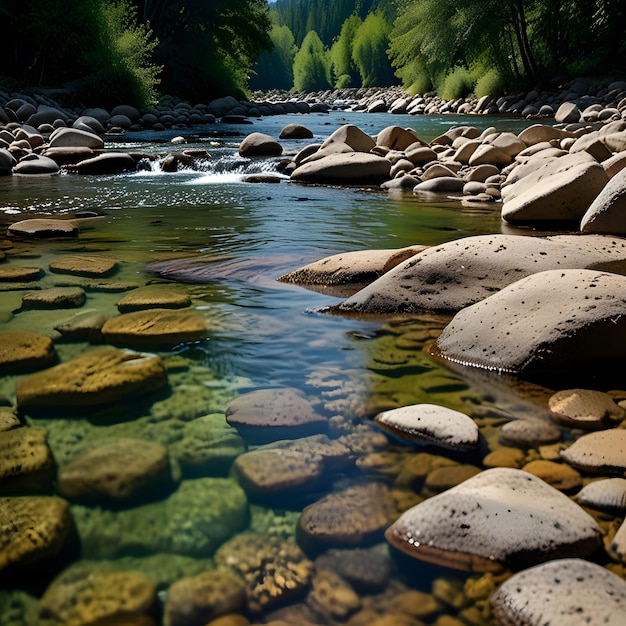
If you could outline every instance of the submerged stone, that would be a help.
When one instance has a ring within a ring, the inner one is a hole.
[[[53,238],[78,237],[78,228],[75,222],[68,220],[64,220],[48,218],[34,218],[14,223],[8,227],[8,234],[32,238]]]
[[[7,374],[22,371],[28,369],[37,369],[46,367],[52,363],[56,357],[55,346],[50,338],[36,333],[16,331],[0,332],[0,374]]]
[[[580,559],[561,559],[539,565],[516,574],[502,584],[492,597],[490,601],[497,619],[502,626],[536,626],[543,623],[552,626],[570,626],[581,624],[622,626],[626,612],[626,581],[599,565]]]
[[[504,568],[516,569],[563,556],[587,556],[599,546],[601,539],[601,530],[591,516],[567,497],[540,479],[522,470],[506,468],[496,468],[484,471],[443,493],[428,499],[405,512],[386,532],[387,539],[396,548],[412,557],[436,564],[467,571],[498,571]]]
[[[575,498],[578,503],[584,506],[599,510],[611,512],[622,513],[626,512],[626,478],[617,477],[613,478],[603,479],[589,483],[582,488]]]
[[[561,453],[562,458],[568,463],[576,468],[591,472],[598,473],[625,475],[626,469],[626,429],[611,429],[607,430],[589,433],[579,438],[568,448]]]
[[[82,307],[86,300],[86,295],[84,291],[81,287],[54,287],[25,294],[22,300],[22,306],[26,309],[53,309],[76,308]]]
[[[70,255],[60,257],[51,262],[49,266],[50,271],[56,273],[87,277],[97,277],[110,275],[115,271],[117,264],[115,260],[102,257],[94,257],[82,255]]]
[[[156,308],[167,309],[177,309],[189,307],[191,304],[191,299],[188,293],[184,288],[174,285],[149,285],[131,291],[126,294],[118,301],[117,306],[118,310],[122,313]]]
[[[603,392],[583,389],[570,389],[557,392],[549,398],[549,406],[554,420],[561,424],[572,427],[592,430],[606,427],[614,419],[622,419],[625,414],[624,409],[615,403],[611,396]]]

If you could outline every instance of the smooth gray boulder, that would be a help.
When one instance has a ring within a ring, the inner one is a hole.
[[[49,157],[36,154],[31,154],[19,161],[13,169],[13,174],[24,175],[53,175],[58,173],[60,169],[57,163]]]
[[[282,154],[283,148],[274,138],[269,135],[257,132],[254,132],[247,136],[241,143],[239,147],[239,154],[246,157],[263,156],[278,156]]]
[[[554,626],[576,626],[585,624],[591,626],[622,626],[626,615],[626,581],[607,569],[588,561],[580,559],[561,559],[545,563],[516,574],[504,582],[491,598],[491,604],[496,618],[501,626],[536,626],[543,624]]]
[[[353,296],[330,308],[329,312],[357,314],[406,313],[428,310],[445,312],[455,311],[481,300],[523,277],[549,269],[583,268],[603,270],[626,274],[626,242],[602,235],[561,235],[543,238],[496,234],[467,237],[429,248],[391,270]]]
[[[109,175],[122,173],[136,170],[136,163],[132,156],[126,153],[118,152],[106,152],[90,158],[84,159],[74,164],[67,165],[66,169],[72,173],[88,175]]]
[[[291,180],[298,182],[334,184],[339,185],[374,185],[378,186],[390,178],[391,163],[387,159],[373,154],[362,152],[347,152],[349,153],[332,154],[323,158],[305,163],[294,170],[291,175]]]
[[[556,558],[568,556],[588,556],[601,544],[602,531],[594,519],[568,497],[539,478],[522,470],[507,468],[493,468],[485,471],[438,495],[421,502],[404,513],[386,531],[385,536],[394,547],[414,558],[465,571],[483,572],[487,571],[496,572],[504,568],[519,569]]]
[[[96,134],[73,128],[64,128],[58,129],[51,134],[49,142],[49,148],[64,147],[85,147],[93,149],[104,149],[104,140]]]
[[[581,222],[580,230],[585,233],[597,233],[618,234],[622,235],[626,233],[626,169],[622,169],[613,176],[593,201],[583,216]]]
[[[558,269],[534,274],[516,282],[497,293],[457,313],[439,337],[436,344],[438,352],[443,358],[460,364],[521,375],[546,376],[608,366],[611,362],[620,363],[626,356],[626,277],[592,270]]]

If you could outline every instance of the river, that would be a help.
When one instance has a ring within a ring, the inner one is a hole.
[[[206,280],[187,285],[195,307],[209,319],[209,339],[176,347],[168,357],[180,357],[180,366],[170,380],[172,397],[208,388],[210,397],[200,394],[191,415],[171,415],[179,422],[222,411],[230,400],[248,391],[281,387],[296,388],[322,404],[327,416],[340,415],[347,424],[368,423],[378,409],[420,402],[440,404],[476,415],[491,436],[497,436],[498,411],[532,411],[532,404],[501,379],[498,384],[452,370],[429,355],[428,348],[447,320],[432,315],[398,319],[353,319],[323,314],[322,308],[338,300],[335,296],[276,281],[282,274],[325,256],[353,250],[395,248],[416,244],[433,245],[467,236],[503,232],[499,204],[463,205],[460,201],[421,198],[410,193],[387,193],[374,188],[348,188],[296,185],[285,179],[278,184],[241,182],[245,173],[275,173],[278,159],[242,160],[236,148],[245,135],[256,130],[277,137],[283,125],[296,121],[313,130],[314,139],[281,142],[289,154],[310,142],[321,142],[343,123],[355,124],[371,135],[392,124],[413,128],[427,142],[451,127],[463,124],[517,131],[528,125],[525,120],[501,118],[419,117],[333,111],[329,115],[279,116],[253,120],[251,125],[218,125],[156,133],[131,134],[107,143],[107,148],[164,155],[185,148],[206,148],[212,157],[173,173],[163,173],[156,164],[136,173],[114,176],[0,177],[0,225],[35,216],[72,216],[85,211],[101,216],[82,230],[78,242],[38,241],[11,262],[45,268],[53,258],[73,251],[114,256],[121,267],[116,279],[143,283],[162,280],[147,270],[152,263],[190,257],[204,264]],[[154,408],[130,405],[112,409],[116,416],[100,422],[87,415],[27,421],[48,427],[50,445],[60,465],[80,449],[69,442],[73,437],[84,440],[118,434],[120,423],[131,434],[130,422],[140,425],[156,421]],[[67,311],[18,311],[22,291],[3,291],[0,319],[5,330],[33,330],[55,338],[61,359],[68,359],[87,349],[89,344],[61,342],[52,327],[67,317]],[[440,580],[460,590],[464,576],[445,570],[435,570],[417,561],[392,570],[392,585],[429,591]],[[151,556],[143,551],[103,549],[117,539],[88,525],[85,512],[77,506],[79,532],[88,527],[89,537],[83,537],[83,559],[135,558],[138,562]],[[249,528],[258,532],[266,519],[282,520],[290,533],[303,504],[292,500],[254,505]],[[384,481],[408,452],[392,443],[363,466],[361,479]],[[119,292],[90,291],[86,307],[114,315]],[[170,443],[177,438],[166,427],[144,428],[132,434]],[[464,605],[439,601],[436,610],[424,620],[433,624],[436,615],[457,616]],[[0,378],[0,393],[13,402],[16,377]],[[166,398],[159,398],[159,424],[168,421],[161,413],[181,410]],[[188,143],[177,147],[169,142],[174,135],[186,135]],[[339,488],[331,476],[323,486],[323,493]],[[317,623],[339,623],[338,618],[316,616]],[[421,499],[432,493],[422,486],[415,489]],[[171,582],[164,573],[157,576],[162,586]],[[174,569],[166,553],[161,567]],[[379,536],[377,549],[385,553],[385,542]],[[271,614],[268,610],[255,618],[261,621]]]

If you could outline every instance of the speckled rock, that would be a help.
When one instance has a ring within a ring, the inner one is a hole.
[[[0,433],[9,431],[23,426],[18,416],[14,412],[11,408],[7,407],[0,407]]]
[[[476,304],[459,311],[437,340],[438,352],[445,358],[458,363],[500,371],[526,375],[551,374],[576,371],[624,358],[626,351],[626,318],[622,315],[626,301],[626,277],[589,270],[552,270],[529,276]]]
[[[105,503],[135,503],[151,496],[156,497],[162,494],[164,489],[171,487],[172,480],[167,448],[160,443],[131,438],[118,438],[106,441],[78,457],[60,470],[58,477],[58,489],[61,496],[73,501],[82,501],[95,502],[101,505]]]
[[[522,469],[540,478],[553,487],[561,491],[567,492],[578,489],[582,486],[582,477],[576,470],[565,464],[540,459],[529,462]]]
[[[505,567],[516,569],[563,556],[586,556],[600,545],[601,529],[588,514],[566,496],[535,476],[521,470],[505,468],[496,468],[485,471],[443,493],[428,499],[405,512],[386,532],[387,539],[396,548],[415,558],[445,566],[468,571],[497,571]]]
[[[162,309],[177,309],[189,307],[191,304],[191,299],[186,289],[176,285],[150,285],[133,290],[124,295],[117,303],[117,308],[121,313],[125,313],[147,309],[161,308]]]
[[[626,211],[626,168],[614,175],[596,197],[582,217],[580,230],[585,233],[605,233],[622,234],[626,233],[626,221],[625,217]]]
[[[580,504],[597,510],[606,511],[620,514],[626,512],[626,478],[616,477],[614,478],[602,479],[586,484],[575,497],[576,501]]]
[[[508,235],[480,235],[460,239],[429,248],[391,270],[353,296],[330,308],[330,312],[347,313],[401,313],[425,310],[455,311],[481,300],[526,276],[549,269],[582,268],[603,269],[611,272],[626,273],[626,243],[604,236],[581,236],[561,235],[545,238]]]
[[[136,554],[167,553],[203,557],[212,555],[217,548],[233,534],[243,529],[247,523],[248,513],[247,501],[244,493],[234,480],[219,478],[200,478],[182,482],[174,493],[164,500],[118,511],[74,505],[72,511],[79,531],[84,558],[104,559]]]
[[[308,594],[306,601],[308,606],[323,619],[344,621],[361,607],[361,599],[346,581],[333,570],[326,568],[317,567],[311,583],[311,590]]]
[[[351,455],[349,449],[338,442],[330,440],[326,435],[316,435],[289,441],[280,441],[258,447],[239,456],[234,463],[234,471],[239,481],[250,496],[303,495],[319,488],[321,479],[326,472],[347,466]]]
[[[116,260],[103,257],[97,257],[81,255],[66,255],[58,258],[51,262],[49,266],[50,271],[54,273],[64,274],[68,274],[85,277],[97,277],[108,276],[114,273],[117,266]]]
[[[560,430],[551,423],[538,419],[531,418],[515,420],[506,423],[500,428],[498,440],[502,445],[523,448],[534,448],[559,441],[562,435]]]
[[[363,286],[372,282],[391,269],[427,248],[426,246],[412,246],[406,248],[387,250],[369,250],[349,252],[330,256],[292,271],[278,279],[283,282],[305,285],[318,285]]]
[[[78,236],[78,228],[75,222],[69,220],[65,220],[46,218],[35,218],[14,223],[8,227],[8,233],[11,235],[33,238],[72,238]]]
[[[205,317],[194,310],[173,310],[157,308],[127,313],[108,319],[100,330],[105,341],[114,345],[134,347],[171,347],[181,343],[197,341],[207,338],[208,332],[208,325]]]
[[[234,460],[246,451],[246,446],[236,429],[228,425],[223,414],[213,414],[202,416],[185,424],[182,439],[171,447],[171,451],[178,461],[184,475],[189,476],[221,476],[227,474]]]
[[[579,559],[561,559],[542,564],[519,573],[504,582],[492,597],[491,602],[495,616],[502,626],[535,626],[539,624],[554,626],[593,625],[622,626],[626,612],[626,581],[601,566]]]
[[[39,369],[51,365],[56,357],[54,344],[50,338],[36,333],[15,331],[0,332],[0,374],[7,374],[30,369]]]
[[[623,475],[626,471],[626,429],[611,429],[607,430],[589,433],[579,438],[568,448],[561,453],[562,458],[572,466],[588,472]]]
[[[0,526],[2,530],[0,546],[0,573],[35,565],[38,561],[53,559],[60,554],[72,530],[72,520],[67,501],[57,497],[42,497],[14,497],[0,498]]]
[[[626,521],[623,521],[619,528],[617,530],[612,540],[608,549],[608,555],[614,560],[626,564]]]
[[[105,347],[88,351],[77,358],[44,371],[27,376],[18,382],[16,394],[18,407],[22,410],[57,407],[91,406],[114,403],[129,397],[134,397],[158,390],[167,384],[167,376],[162,359],[154,354],[145,354]]]
[[[310,582],[313,572],[313,564],[305,555],[296,544],[284,540],[276,536],[250,533],[241,533],[220,547],[215,556],[217,564],[231,570],[244,579],[249,609],[255,613],[288,603],[303,594]]]
[[[297,536],[298,543],[306,550],[322,547],[330,547],[364,545],[380,539],[385,528],[395,519],[397,512],[393,497],[388,487],[381,483],[371,482],[371,483],[352,486],[330,494],[305,508],[298,521]]]
[[[183,578],[175,583],[168,589],[165,610],[168,622],[172,626],[203,626],[218,617],[231,613],[244,613],[246,609],[246,595],[243,581],[233,573],[226,571],[212,571],[200,574],[196,576]]]
[[[30,309],[54,309],[77,308],[81,307],[86,301],[86,295],[83,289],[79,287],[53,287],[51,288],[30,292],[24,295],[22,302],[23,308]]]
[[[45,429],[37,427],[22,427],[0,433],[0,493],[13,493],[44,490],[50,487],[54,471],[54,463],[51,451],[47,443],[47,433]]]
[[[134,623],[133,619],[155,613],[157,605],[157,590],[153,583],[145,576],[136,572],[104,572],[92,571],[88,568],[74,568],[70,572],[61,574],[45,592],[39,603],[39,617],[48,626],[83,626],[87,624],[119,624]]]
[[[476,423],[469,416],[446,407],[432,404],[416,404],[389,410],[380,413],[375,416],[374,420],[380,427],[403,440],[413,443],[425,442],[453,449],[463,449],[472,448],[477,445],[479,432]]]
[[[607,427],[611,421],[623,419],[626,413],[624,409],[616,404],[610,395],[599,391],[583,389],[570,389],[560,391],[552,395],[549,400],[549,407],[552,412],[553,419],[559,423],[570,427],[587,429],[591,430]]]
[[[322,432],[327,429],[327,419],[319,414],[313,404],[301,391],[291,388],[277,388],[252,391],[237,398],[227,406],[226,415],[228,423],[236,428],[245,440],[252,443],[260,444],[282,439],[292,439]]]

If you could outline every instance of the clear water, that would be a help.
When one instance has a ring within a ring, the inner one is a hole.
[[[284,179],[278,184],[253,184],[241,182],[245,173],[275,172],[278,159],[246,160],[235,154],[242,137],[255,130],[277,136],[283,126],[296,120],[314,130],[314,140],[283,142],[291,154],[310,141],[319,142],[344,123],[353,123],[372,135],[391,124],[414,128],[427,141],[459,123],[517,131],[528,124],[519,120],[484,118],[426,118],[334,112],[330,115],[268,117],[245,126],[219,126],[149,135],[129,135],[119,141],[116,149],[162,155],[186,148],[207,148],[212,157],[175,173],[161,173],[155,165],[142,172],[117,176],[0,177],[0,226],[33,216],[72,217],[79,211],[95,211],[102,217],[84,223],[77,242],[41,241],[26,246],[10,263],[45,268],[57,256],[73,251],[116,257],[121,267],[115,279],[143,284],[160,279],[147,271],[148,264],[190,256],[206,267],[206,281],[187,285],[196,308],[210,320],[208,340],[179,346],[164,356],[177,366],[171,369],[169,395],[154,398],[152,403],[114,407],[100,415],[86,414],[52,419],[25,417],[49,429],[49,442],[60,467],[102,436],[133,435],[176,445],[182,425],[205,415],[219,413],[239,394],[258,389],[289,387],[300,389],[319,402],[327,416],[342,415],[342,432],[356,431],[363,424],[373,431],[371,419],[379,409],[419,402],[437,403],[464,411],[478,418],[485,437],[492,442],[497,435],[498,411],[509,411],[519,416],[534,409],[533,400],[510,381],[450,369],[429,356],[428,348],[447,320],[429,315],[398,319],[351,319],[320,314],[317,310],[338,300],[332,296],[275,281],[284,273],[327,255],[353,250],[437,244],[462,237],[503,231],[497,203],[469,208],[454,200],[425,200],[409,194],[391,194],[368,188],[339,188],[295,185]],[[61,342],[53,327],[68,317],[67,311],[17,311],[23,291],[7,291],[0,295],[0,318],[3,329],[30,329],[55,338],[59,355],[64,361],[89,348],[89,344]],[[269,506],[253,504],[249,529],[291,536],[303,503],[288,501]],[[456,590],[464,577],[417,562],[404,567],[394,565],[390,590],[418,588],[430,592],[434,583],[447,580]],[[160,555],[160,573],[156,573],[149,555],[129,551],[119,556],[136,558],[131,567],[148,570],[164,589],[178,578],[211,566],[197,554],[197,565],[179,565],[174,551]],[[110,559],[119,538],[98,529],[98,518],[76,505],[85,560]],[[356,471],[361,479],[393,482],[393,467],[406,460],[407,451],[390,442]],[[119,293],[89,292],[86,307],[114,316]],[[0,378],[0,394],[14,402],[17,377]],[[456,616],[465,608],[444,602],[434,614]],[[329,477],[321,493],[336,490],[346,476]],[[190,137],[187,146],[173,146],[169,140],[182,132]],[[41,286],[58,283],[59,275],[45,274]],[[429,490],[415,486],[415,497],[428,497]],[[316,615],[317,623],[335,623],[334,618]],[[385,541],[378,537],[378,548],[385,553]],[[193,543],[184,555],[194,559]],[[254,618],[263,622],[267,613]]]

